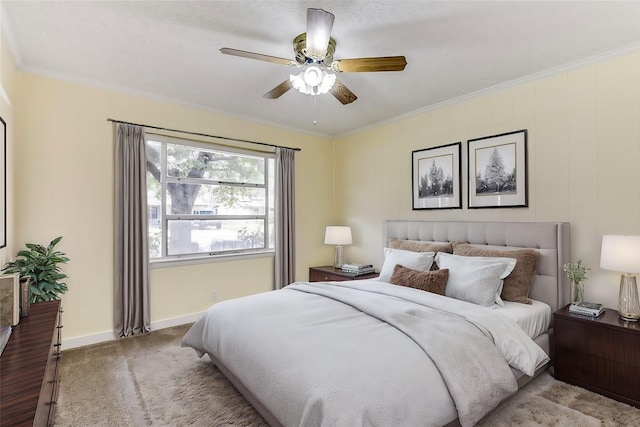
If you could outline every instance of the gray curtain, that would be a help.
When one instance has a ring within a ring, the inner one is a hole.
[[[115,302],[114,312],[116,337],[122,337],[150,332],[149,280],[147,227],[146,160],[144,128],[138,126],[118,124],[116,132],[115,177]]]
[[[293,282],[295,274],[295,185],[294,150],[278,146],[276,150],[275,169],[275,234],[275,288],[279,289]]]

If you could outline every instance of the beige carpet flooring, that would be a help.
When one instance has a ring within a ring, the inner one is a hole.
[[[189,325],[151,332],[147,335],[64,351],[62,356],[60,390],[55,420],[55,426],[266,426],[265,422],[207,358],[198,359],[193,349],[179,347],[179,342]],[[482,420],[478,426],[581,426],[640,426],[640,409],[621,403],[555,380],[546,372],[526,386]]]

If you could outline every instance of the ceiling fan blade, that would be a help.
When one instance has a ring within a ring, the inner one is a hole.
[[[337,99],[344,105],[348,104],[356,100],[357,96],[346,87],[343,83],[336,79],[336,80],[330,91],[333,96]]]
[[[307,55],[317,60],[321,60],[325,58],[335,17],[334,15],[322,9],[309,8],[307,11],[306,48]]]
[[[379,57],[365,58],[343,59],[334,61],[331,66],[332,69],[339,72],[368,72],[391,71],[403,71],[407,63],[404,56],[393,56],[391,57]]]
[[[271,99],[276,99],[283,95],[285,93],[292,88],[292,85],[290,79],[287,79],[270,91],[263,95],[264,98]]]
[[[220,53],[236,56],[264,61],[283,65],[292,66],[296,65],[295,61],[284,58],[277,57],[266,55],[250,52],[235,49],[227,48],[221,48]]]

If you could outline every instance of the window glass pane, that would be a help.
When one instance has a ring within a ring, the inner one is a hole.
[[[268,247],[272,249],[275,248],[275,224],[275,213],[274,209],[275,205],[275,165],[274,167],[275,161],[274,159],[268,159],[268,186],[269,190],[268,195],[268,206],[269,210],[268,217],[269,242]]]
[[[228,251],[264,248],[264,220],[227,220],[213,221],[203,227],[202,220],[168,220],[168,255],[178,255]]]
[[[167,210],[168,214],[225,215],[265,215],[265,208],[266,188],[228,186],[174,183],[167,183]]]
[[[157,258],[161,257],[161,245],[162,233],[160,229],[151,229],[151,226],[149,229],[148,241],[149,245],[149,258]]]
[[[212,252],[243,249],[259,249],[264,248],[264,220],[223,220],[221,232],[216,235],[214,239],[210,241],[210,249]]]
[[[167,175],[171,177],[188,178],[199,178],[227,182],[241,183],[264,184],[264,178],[265,158],[257,157],[181,145],[167,144]]]
[[[147,160],[147,193],[148,215],[148,234],[149,254],[150,258],[156,258],[161,256],[162,220],[161,197],[161,185],[159,180],[161,167],[161,143],[149,141],[146,146]]]
[[[161,143],[153,141],[147,141],[146,144],[147,170],[150,174],[154,176],[156,181],[158,184],[160,180],[161,160]]]
[[[168,255],[178,255],[203,252],[206,252],[204,245],[205,236],[200,235],[203,233],[196,233],[196,221],[182,220],[168,220]],[[201,248],[201,242],[203,245]]]

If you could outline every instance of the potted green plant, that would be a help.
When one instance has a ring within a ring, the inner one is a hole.
[[[69,261],[64,252],[56,251],[55,247],[63,237],[60,236],[51,241],[47,247],[38,244],[26,243],[27,250],[21,250],[17,253],[15,261],[9,262],[3,267],[3,271],[10,274],[18,273],[21,279],[29,278],[30,288],[30,299],[31,303],[55,300],[60,299],[59,295],[67,291],[67,285],[62,280],[69,277],[61,271],[60,265]]]

